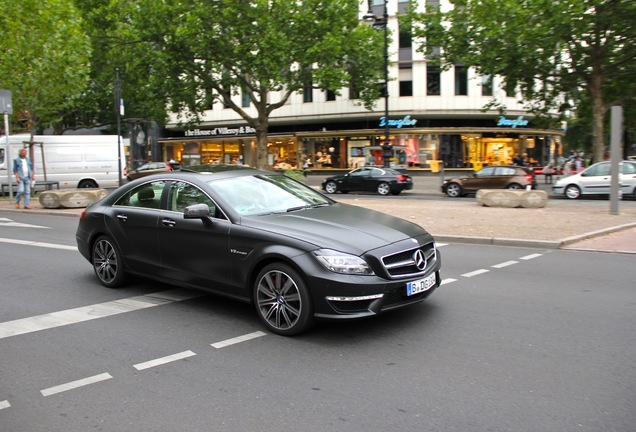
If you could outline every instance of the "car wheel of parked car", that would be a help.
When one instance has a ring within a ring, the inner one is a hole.
[[[96,182],[92,180],[83,180],[79,183],[78,188],[97,188],[98,186]]]
[[[520,184],[516,183],[513,183],[509,185],[508,184],[507,189],[513,190],[517,190],[522,189],[522,186]]]
[[[388,195],[390,192],[390,187],[388,183],[382,182],[377,186],[377,190],[378,194],[383,195]]]
[[[338,190],[337,185],[334,181],[330,181],[325,184],[325,191],[330,194],[336,193]]]
[[[446,190],[446,194],[450,197],[458,197],[462,194],[462,190],[461,186],[457,183],[451,183],[447,185]]]
[[[92,261],[95,273],[98,278],[103,285],[110,288],[115,288],[121,286],[125,281],[126,277],[124,269],[122,256],[118,248],[112,240],[106,236],[101,236],[94,242],[92,250]]]
[[[281,263],[272,263],[263,268],[256,279],[254,291],[254,300],[259,317],[271,331],[280,335],[291,336],[307,330],[313,322],[313,309],[308,291],[300,275],[288,265]]]
[[[565,189],[565,196],[570,199],[577,199],[580,197],[581,193],[580,188],[575,185],[568,185]]]

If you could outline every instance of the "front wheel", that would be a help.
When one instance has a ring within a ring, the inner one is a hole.
[[[581,193],[580,189],[575,185],[568,185],[565,190],[565,196],[570,199],[577,199],[580,197]]]
[[[296,335],[308,329],[313,323],[313,309],[308,291],[300,275],[289,266],[283,263],[273,263],[268,265],[259,272],[254,288],[254,300],[258,315],[261,320],[272,332],[286,336]]]
[[[388,195],[390,192],[390,187],[388,183],[384,182],[381,182],[377,187],[377,193],[383,196]]]
[[[336,184],[334,181],[330,181],[325,184],[325,191],[330,194],[332,194],[336,193],[338,189]]]
[[[462,194],[462,190],[461,186],[457,183],[451,183],[447,185],[446,190],[446,194],[450,197],[458,197]]]
[[[522,189],[522,186],[520,184],[516,183],[511,183],[513,184],[508,185],[507,189],[514,190],[518,190]]]
[[[78,184],[78,188],[97,188],[98,186],[96,182],[92,180],[83,180]]]
[[[92,261],[95,273],[98,278],[103,285],[109,288],[116,288],[124,284],[126,279],[126,275],[124,270],[123,259],[122,255],[114,241],[106,236],[101,236],[94,243],[92,249]]]

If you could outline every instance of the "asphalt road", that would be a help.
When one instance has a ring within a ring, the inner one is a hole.
[[[70,432],[96,430],[108,432],[289,431],[493,431],[627,432],[634,431],[636,391],[636,327],[631,255],[458,244],[441,245],[444,285],[423,304],[371,319],[354,322],[322,323],[308,333],[291,339],[264,332],[251,306],[158,283],[138,280],[126,289],[110,290],[98,284],[88,263],[73,249],[75,218],[0,212],[0,260],[2,267],[0,314],[0,432]]]

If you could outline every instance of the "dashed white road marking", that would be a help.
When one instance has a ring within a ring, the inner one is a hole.
[[[186,300],[202,296],[202,292],[179,289],[174,289],[155,293],[97,304],[21,319],[0,323],[0,339],[33,332],[91,320],[147,308],[168,304],[173,302]]]
[[[41,394],[46,397],[52,395],[81,387],[103,381],[114,378],[108,373],[103,373],[101,374],[74,381],[60,385],[41,390]]]
[[[447,278],[442,280],[441,285],[445,285],[450,283],[458,281],[456,280],[458,279],[451,278]]]
[[[536,254],[532,254],[519,258],[523,260],[528,260],[533,259],[539,257],[540,257],[544,254],[534,253]]]
[[[211,346],[218,349],[242,342],[260,337],[266,335],[266,333],[259,331],[247,334],[226,340],[211,344]]]
[[[77,251],[77,246],[72,246],[64,245],[33,241],[13,239],[4,238],[0,238],[0,243],[6,243],[38,247],[58,249],[69,250]]]
[[[506,267],[511,265],[518,264],[518,261],[517,261],[511,260],[513,261],[508,261],[491,266],[498,269]]]
[[[463,274],[461,276],[468,278],[479,275],[485,273],[489,272],[489,270],[487,269],[478,269],[480,270],[475,270],[475,271]]]
[[[138,370],[142,370],[162,365],[194,356],[197,354],[189,350],[183,352],[170,355],[152,360],[134,365],[132,366]]]
[[[11,407],[10,403],[6,400],[2,401],[0,401],[0,410],[3,409],[5,409]]]
[[[28,224],[16,222],[10,219],[6,218],[0,218],[0,227],[14,227],[33,228],[46,229],[50,229],[50,227]]]

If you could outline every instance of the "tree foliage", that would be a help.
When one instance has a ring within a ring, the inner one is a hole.
[[[582,101],[589,100],[594,151],[598,156],[605,153],[604,119],[610,107],[616,105],[633,105],[636,92],[636,24],[636,3],[632,0],[450,0],[453,9],[445,11],[429,7],[426,13],[414,13],[411,17],[417,24],[413,34],[421,41],[420,49],[431,55],[434,47],[441,47],[440,62],[446,66],[459,63],[475,67],[479,73],[502,76],[505,89],[510,95],[520,91],[531,110],[539,114],[557,111],[564,115],[576,110]],[[413,0],[411,9],[416,10],[417,1]]]
[[[90,42],[82,29],[82,20],[72,3],[62,0],[0,0],[0,88],[12,91],[13,113],[32,133],[39,127],[46,127],[59,123],[65,108],[73,104],[86,85],[88,78],[90,47]]]
[[[185,114],[182,122],[194,122],[216,100],[221,100],[243,118],[257,132],[257,167],[266,166],[269,116],[275,110],[283,106],[294,92],[301,92],[309,81],[315,88],[335,90],[351,86],[359,92],[360,102],[370,108],[378,96],[377,82],[381,81],[382,74],[381,57],[383,48],[381,34],[359,22],[357,0],[167,0],[159,3],[154,0],[140,0],[133,18],[140,38],[147,43],[147,50],[153,53],[155,73],[164,78],[163,89],[168,93],[172,110]],[[244,93],[250,99],[250,109],[237,104],[232,97]]]

